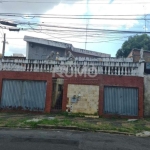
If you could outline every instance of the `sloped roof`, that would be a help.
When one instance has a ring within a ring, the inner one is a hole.
[[[110,56],[112,55],[103,53],[87,50],[73,47],[73,45],[68,43],[61,42],[50,40],[39,38],[28,36],[24,36],[24,41],[29,42],[37,43],[50,46],[61,48],[65,49],[68,48],[72,50],[74,52],[76,52],[89,55],[103,57],[112,57]]]
[[[141,49],[135,48],[133,48],[130,53],[129,53],[127,57],[131,57],[133,54],[132,55],[133,51],[138,51],[140,52]],[[142,51],[145,52],[146,52],[150,53],[150,51],[146,50]]]

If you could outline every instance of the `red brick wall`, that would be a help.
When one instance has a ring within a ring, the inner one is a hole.
[[[102,116],[108,116],[104,114],[103,113],[104,94],[104,86],[114,86],[129,87],[138,88],[139,92],[139,104],[138,111],[139,109],[138,116],[140,118],[144,117],[143,116],[143,91],[144,79],[141,77],[121,76],[103,75],[99,75],[94,78],[86,77],[86,78],[82,76],[68,78],[66,77],[64,81],[63,101],[62,108],[63,111],[66,111],[66,106],[68,98],[67,97],[67,90],[68,84],[74,84],[91,85],[98,85],[100,87],[99,90],[100,94],[99,95],[99,115]],[[127,117],[129,117],[128,115]]]
[[[52,91],[51,93],[52,89],[52,74],[50,73],[43,73],[27,72],[17,72],[5,71],[1,71],[0,74],[0,96],[1,98],[2,90],[2,80],[4,79],[8,79],[17,80],[15,79],[22,80],[32,80],[47,81],[46,96],[45,108],[44,112],[49,113],[51,109],[51,103]]]
[[[99,90],[99,115],[102,116],[108,116],[104,114],[103,113],[103,106],[104,100],[103,102],[104,94],[104,86],[112,86],[131,87],[138,88],[139,92],[139,110],[138,117],[141,118],[143,117],[143,95],[144,79],[141,77],[122,76],[104,75],[98,75],[94,78],[86,77],[82,76],[72,77],[64,77],[64,88],[63,95],[62,110],[65,111],[66,111],[66,106],[68,98],[67,97],[67,90],[68,84],[72,84],[91,85],[97,85],[100,87]],[[50,73],[45,73],[25,72],[17,72],[5,71],[1,71],[0,74],[0,96],[1,98],[2,86],[2,81],[3,79],[7,79],[33,80],[47,81],[46,98],[45,108],[45,112],[49,113],[51,111],[52,95],[52,74]],[[59,75],[56,76],[59,77]]]

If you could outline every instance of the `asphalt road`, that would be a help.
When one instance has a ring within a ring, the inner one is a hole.
[[[142,138],[131,136],[112,134],[103,133],[85,132],[74,131],[60,130],[32,130],[28,129],[24,130],[20,129],[1,129],[0,132],[0,150],[149,150],[150,148],[150,138]]]

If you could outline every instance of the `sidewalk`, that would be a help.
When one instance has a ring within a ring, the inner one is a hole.
[[[90,118],[89,115],[87,119],[87,117],[81,117],[78,115],[58,114],[36,114],[28,113],[24,114],[10,113],[0,113],[0,127],[19,128],[47,128],[51,129],[52,128],[81,130],[94,131],[100,131],[116,133],[133,134],[135,134],[144,131],[150,131],[150,118],[138,120],[118,119],[114,118],[110,119],[106,118]]]

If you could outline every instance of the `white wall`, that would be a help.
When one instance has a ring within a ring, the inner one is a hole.
[[[145,75],[144,78],[144,116],[150,116],[150,75]]]

